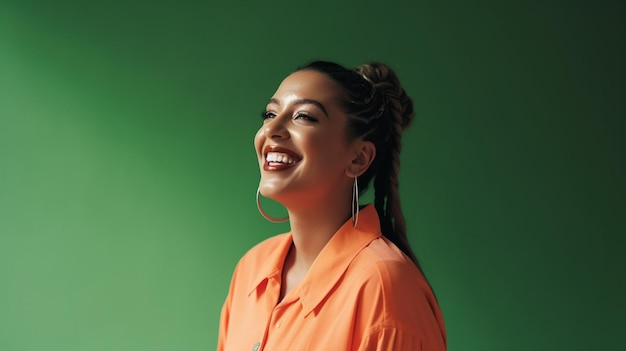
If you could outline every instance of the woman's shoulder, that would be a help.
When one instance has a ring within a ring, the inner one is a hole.
[[[428,282],[412,260],[386,238],[382,237],[373,241],[359,253],[352,263],[347,275],[354,285],[358,285],[359,300],[362,304],[362,308],[378,322],[371,324],[384,328],[398,329],[416,336],[421,340],[440,344],[445,338],[445,331],[440,309],[434,294]]]
[[[397,246],[384,236],[383,236],[371,241],[359,254],[355,259],[360,263],[374,267],[393,269],[409,269],[409,271],[413,271],[414,264],[411,259],[402,252]]]
[[[376,289],[380,289],[387,292],[386,296],[393,296],[399,294],[405,295],[408,292],[426,294],[430,294],[430,287],[423,275],[412,260],[407,256],[395,245],[384,236],[374,240],[357,255],[350,266],[351,271],[366,284],[375,285]]]
[[[256,244],[246,252],[246,255],[261,254],[270,252],[274,250],[278,247],[291,243],[291,237],[290,233],[283,233],[281,234],[275,235],[265,239],[260,242]]]
[[[268,238],[258,243],[248,250],[242,257],[239,262],[239,265],[245,264],[248,265],[257,265],[270,259],[273,257],[281,255],[285,248],[288,248],[291,243],[291,235],[288,233],[283,233]]]

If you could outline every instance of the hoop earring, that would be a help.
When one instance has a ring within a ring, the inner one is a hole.
[[[359,211],[359,193],[357,177],[355,174],[354,178],[354,182],[352,192],[352,220],[353,228],[357,228],[356,227],[358,223]]]
[[[287,216],[279,218],[273,217],[266,213],[262,207],[260,200],[260,188],[258,188],[256,194],[256,202],[258,210],[263,217],[270,222],[275,223],[281,223],[286,221],[290,218]]]

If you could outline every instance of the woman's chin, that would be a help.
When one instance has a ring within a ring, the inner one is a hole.
[[[274,184],[270,182],[261,182],[259,186],[260,194],[265,197],[273,199],[275,199],[280,196],[280,194],[284,192],[284,188],[276,184]]]

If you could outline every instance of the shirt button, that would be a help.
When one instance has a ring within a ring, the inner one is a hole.
[[[260,347],[260,342],[259,342],[255,343],[255,344],[252,349],[254,351],[258,351]]]
[[[281,322],[279,322],[276,324],[276,328],[280,328],[281,326]]]

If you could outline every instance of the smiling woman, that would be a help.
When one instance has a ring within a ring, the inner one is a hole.
[[[435,297],[408,243],[397,184],[401,134],[413,118],[412,104],[392,70],[383,64],[367,64],[351,70],[330,62],[313,62],[286,77],[269,101],[262,115],[264,123],[256,135],[254,143],[261,171],[258,194],[275,199],[287,208],[291,231],[259,243],[241,259],[234,273],[229,293],[222,311],[218,350],[446,350],[446,335],[442,316]],[[374,179],[375,203],[360,207],[358,197]],[[259,205],[260,212],[270,221],[278,221],[267,215]]]

